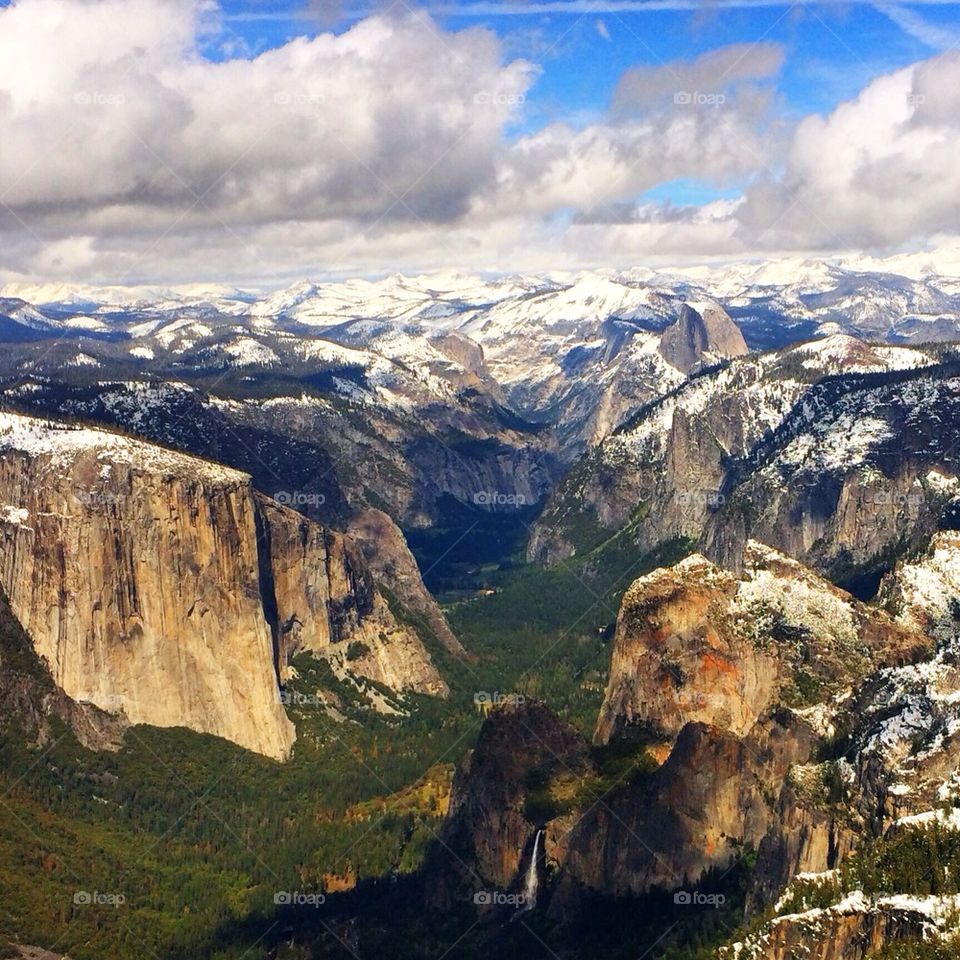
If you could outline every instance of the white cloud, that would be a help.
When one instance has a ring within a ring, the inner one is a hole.
[[[960,58],[948,54],[876,81],[826,118],[808,117],[791,132],[777,119],[775,83],[784,51],[774,44],[725,47],[695,59],[626,71],[606,118],[584,124],[556,123],[526,131],[524,122],[539,67],[523,59],[507,60],[499,38],[483,28],[448,32],[424,15],[372,16],[343,33],[300,38],[258,55],[213,62],[203,57],[200,44],[218,36],[219,12],[209,0],[22,0],[0,11],[0,269],[7,277],[164,281],[219,278],[253,283],[300,275],[450,267],[490,270],[530,270],[690,259],[757,252],[896,245],[955,228],[960,212]],[[679,209],[637,202],[647,189],[682,177],[723,188],[751,181],[742,201]]]
[[[25,0],[0,12],[0,181],[5,203],[37,232],[67,224],[88,232],[161,226],[182,214],[186,226],[223,220],[235,227],[295,217],[307,219],[371,218],[449,220],[461,213],[470,194],[492,176],[502,128],[516,112],[536,70],[524,61],[502,64],[497,39],[486,30],[468,30],[446,35],[417,17],[368,19],[344,34],[298,39],[252,59],[213,63],[200,58],[193,42],[202,8],[185,0],[103,0]]]
[[[960,168],[955,161],[960,152],[960,54],[949,53],[875,80],[854,100],[843,104],[826,117],[810,116],[798,125],[789,149],[783,175],[768,178],[751,189],[738,212],[741,236],[763,248],[769,245],[828,249],[893,247],[920,241],[936,233],[955,232],[960,218]]]
[[[956,29],[942,26],[927,19],[908,7],[899,3],[885,2],[876,2],[876,7],[905,32],[935,50],[945,50],[954,48],[960,44],[960,33]]]

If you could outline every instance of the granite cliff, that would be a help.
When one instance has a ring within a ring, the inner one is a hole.
[[[279,697],[279,682],[291,653],[306,648],[346,669],[345,641],[359,640],[362,655],[349,662],[349,670],[397,688],[444,694],[446,688],[414,630],[399,623],[374,585],[358,546],[347,536],[333,533],[255,492],[247,474],[110,433],[4,413],[0,427],[0,583],[56,683],[71,697],[123,716],[127,722],[186,727],[225,738],[275,758],[288,756],[296,734]]]

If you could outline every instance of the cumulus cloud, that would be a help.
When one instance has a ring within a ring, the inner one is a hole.
[[[770,158],[777,136],[767,135],[737,109],[711,105],[686,107],[642,121],[594,124],[579,130],[558,123],[518,140],[504,155],[494,191],[474,208],[478,216],[490,216],[487,204],[496,212],[521,210],[542,215],[567,207],[597,214],[666,181],[684,177],[696,178],[720,187],[753,170]]]
[[[491,178],[502,129],[514,114],[536,71],[525,61],[502,64],[497,39],[486,30],[468,30],[444,36],[416,17],[368,19],[342,35],[298,39],[253,59],[212,62],[200,58],[195,45],[205,7],[187,0],[25,0],[0,12],[0,127],[4,141],[0,170],[5,205],[36,230],[68,224],[85,231],[111,231],[162,225],[181,215],[187,227],[222,220],[236,227],[294,217],[305,219],[378,218],[448,221],[462,213],[471,194]]]
[[[265,52],[212,61],[202,51],[224,44],[221,13],[212,0],[20,0],[0,10],[0,274],[113,282],[209,279],[260,282],[308,274],[432,269],[531,270],[860,245],[892,245],[953,228],[960,213],[960,57],[947,54],[875,81],[857,98],[826,117],[808,117],[790,131],[778,117],[775,83],[785,52],[775,44],[724,47],[688,61],[632,68],[623,75],[606,115],[588,124],[554,123],[532,130],[524,125],[540,67],[508,56],[494,32],[477,28],[448,32],[425,14],[373,15],[341,33],[298,38]],[[680,208],[642,201],[645,190],[681,178],[721,187],[749,183],[741,200]],[[325,0],[312,8],[325,17]]]
[[[784,173],[777,177],[768,177],[748,191],[738,213],[741,236],[760,245],[803,247],[810,249],[884,248],[917,241],[934,234],[956,231],[960,208],[960,168],[955,161],[960,151],[960,54],[954,51],[872,81],[855,100],[843,104],[826,117],[812,116],[799,123],[787,153]]]
[[[716,187],[727,186],[773,162],[779,155],[787,132],[771,113],[772,93],[744,81],[772,78],[782,65],[782,51],[777,45],[726,47],[690,61],[679,61],[629,70],[618,85],[608,119],[578,129],[568,124],[554,124],[520,137],[502,152],[493,188],[482,193],[471,209],[477,219],[519,212],[541,217],[569,207],[579,212],[582,221],[623,223],[637,218],[632,214],[622,219],[631,199],[662,183],[688,177]]]
[[[613,109],[616,114],[629,116],[674,104],[682,105],[695,99],[727,102],[738,88],[751,81],[768,81],[778,73],[784,61],[784,49],[778,44],[761,42],[753,44],[734,44],[708,52],[692,60],[677,60],[659,65],[644,65],[629,69],[622,76],[613,97]]]

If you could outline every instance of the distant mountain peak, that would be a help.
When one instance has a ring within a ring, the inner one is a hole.
[[[689,373],[712,359],[746,355],[749,350],[740,330],[726,312],[718,304],[708,301],[683,304],[678,321],[665,330],[661,336],[659,350],[664,359],[683,373]]]

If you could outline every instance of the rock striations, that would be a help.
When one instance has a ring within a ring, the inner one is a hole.
[[[661,337],[659,351],[665,360],[685,374],[689,374],[706,363],[726,357],[742,356],[750,352],[740,330],[720,305],[708,302],[683,305],[677,322],[666,329]]]
[[[447,690],[415,632],[398,622],[374,586],[358,547],[347,537],[329,531],[255,493],[248,475],[212,463],[98,430],[78,428],[7,413],[0,416],[0,584],[57,684],[71,697],[123,715],[129,723],[185,727],[222,737],[279,760],[289,755],[296,734],[279,697],[279,680],[290,654],[304,648],[344,665],[344,640],[360,639],[364,652],[349,668],[395,688],[440,694]]]

